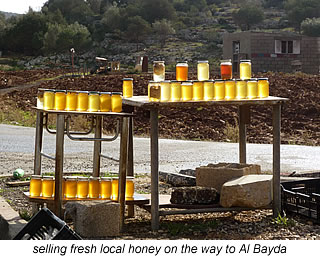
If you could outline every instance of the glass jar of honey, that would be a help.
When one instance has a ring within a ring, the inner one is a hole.
[[[122,99],[121,92],[113,92],[111,98],[111,102],[112,112],[121,112],[122,110]]]
[[[235,80],[229,79],[231,80],[226,80],[225,83],[225,98],[226,100],[230,100],[235,99],[236,93],[236,85]]]
[[[101,92],[100,95],[100,111],[103,112],[110,112],[112,110],[111,105],[111,92]]]
[[[98,112],[100,109],[100,97],[99,92],[95,91],[90,91],[88,97],[88,111],[91,112]]]
[[[209,62],[207,61],[198,61],[197,68],[197,77],[198,81],[202,81],[209,80]]]
[[[148,84],[148,93],[149,101],[154,102],[159,102],[161,97],[161,89],[160,82],[152,81],[151,80]]]
[[[75,91],[67,91],[66,96],[66,105],[65,110],[68,111],[75,111],[77,108],[77,92]]]
[[[43,176],[42,181],[42,188],[41,186],[42,193],[42,197],[52,197],[54,193],[54,177],[52,176]]]
[[[236,99],[246,99],[247,97],[247,82],[246,80],[236,79]]]
[[[92,175],[89,179],[88,196],[90,198],[99,198],[99,193],[100,195],[99,188],[99,177],[92,177]]]
[[[133,78],[124,78],[123,81],[123,98],[131,98],[133,95]]]
[[[153,64],[153,80],[156,81],[164,81],[165,79],[165,62],[163,61],[154,61]]]
[[[258,97],[260,98],[264,98],[269,97],[269,83],[268,78],[258,78]]]
[[[228,60],[221,60],[220,66],[221,78],[221,79],[225,80],[232,79],[232,64],[231,59],[226,59]]]
[[[88,196],[89,185],[89,181],[88,177],[79,176],[78,178],[77,176],[77,198],[87,198]]]
[[[38,89],[37,96],[37,107],[38,109],[42,109],[44,108],[43,104],[44,106],[44,91],[46,90],[42,89]]]
[[[88,109],[88,96],[89,92],[87,91],[79,91],[77,97],[77,109],[75,110],[80,111],[87,111]]]
[[[247,81],[247,98],[249,99],[253,99],[257,98],[258,94],[258,84],[257,79],[253,78]]]
[[[249,79],[252,77],[252,71],[251,64],[251,60],[240,60],[240,66],[239,64],[240,70],[239,68],[240,74],[240,79],[244,80]]]
[[[204,81],[204,99],[205,101],[209,101],[214,99],[214,81],[212,80],[206,80],[208,81]]]
[[[126,188],[125,197],[128,198],[133,198],[134,194],[134,177],[132,176],[127,176],[126,179]]]
[[[179,81],[187,81],[188,79],[188,63],[186,62],[183,62],[176,64],[176,80]]]
[[[76,198],[77,194],[77,177],[73,176],[66,176],[65,187],[65,197],[68,198]]]
[[[225,84],[224,80],[215,80],[214,85],[214,99],[217,100],[223,100],[225,97]]]
[[[39,175],[33,175],[31,176],[29,192],[31,197],[37,197],[41,196],[42,181],[42,177]]]
[[[43,102],[43,108],[46,110],[53,110],[55,107],[55,91],[53,90],[46,90],[44,91]]]
[[[100,184],[99,188],[100,196],[102,199],[111,199],[112,192],[112,188],[111,181],[112,183],[112,178],[108,177],[101,177]]]
[[[204,99],[204,82],[202,81],[193,81],[193,100],[195,101],[199,101]]]
[[[55,110],[64,110],[66,105],[66,92],[63,90],[56,90],[55,93]]]
[[[170,83],[172,83],[168,80],[166,80],[161,82],[160,83],[160,90],[161,94],[160,101],[162,102],[166,102],[170,101],[171,97],[171,87]]]
[[[181,100],[184,101],[191,101],[193,98],[193,83],[191,82],[182,82],[181,85]]]
[[[176,102],[180,101],[181,99],[181,82],[180,82],[176,80],[172,80],[171,83],[171,101]]]
[[[117,177],[113,177],[112,180],[111,184],[111,188],[112,196],[111,194],[112,200],[118,200],[119,188],[119,178]]]

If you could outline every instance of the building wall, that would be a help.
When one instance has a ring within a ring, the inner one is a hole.
[[[279,71],[284,72],[293,72],[299,70],[306,73],[315,74],[319,74],[320,58],[320,37],[309,37],[298,35],[292,35],[276,33],[250,32],[242,32],[238,33],[227,34],[223,39],[224,41],[224,46],[223,50],[224,58],[232,58],[232,41],[240,41],[240,53],[247,54],[248,58],[252,60],[252,68],[253,72]],[[275,40],[286,41],[300,41],[300,52],[294,54],[290,53],[290,54],[275,53]]]

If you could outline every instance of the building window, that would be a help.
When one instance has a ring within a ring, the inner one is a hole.
[[[286,41],[282,40],[275,40],[275,53],[278,54],[300,54],[300,41],[298,40],[290,40]]]

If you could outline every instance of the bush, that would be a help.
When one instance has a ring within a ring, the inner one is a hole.
[[[311,18],[313,19],[307,18],[301,23],[301,27],[303,34],[308,35],[306,36],[319,37],[320,35],[320,18]]]

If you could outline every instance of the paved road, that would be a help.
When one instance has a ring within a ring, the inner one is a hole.
[[[186,169],[193,168],[210,163],[227,162],[238,162],[238,144],[231,143],[188,141],[161,139],[159,143],[160,155],[160,171],[178,172],[182,169]],[[6,174],[10,173],[17,168],[22,168],[28,173],[32,173],[33,167],[33,161],[35,129],[33,128],[5,125],[0,125],[0,174]],[[319,171],[320,167],[320,147],[288,145],[281,145],[281,172]],[[65,137],[65,171],[92,171],[93,142],[86,142],[72,141]],[[247,162],[261,165],[262,170],[268,172],[272,172],[272,145],[262,144],[247,144]],[[150,142],[148,138],[134,138],[134,151],[135,173],[146,173],[150,172]],[[117,158],[119,153],[119,139],[113,142],[103,143],[102,148],[102,153],[112,157]],[[44,152],[48,154],[54,155],[55,151],[55,136],[45,132],[43,148]],[[114,172],[118,170],[118,163],[106,159],[102,159],[101,171],[105,171]],[[43,161],[43,171],[54,171],[54,162],[44,158]]]

